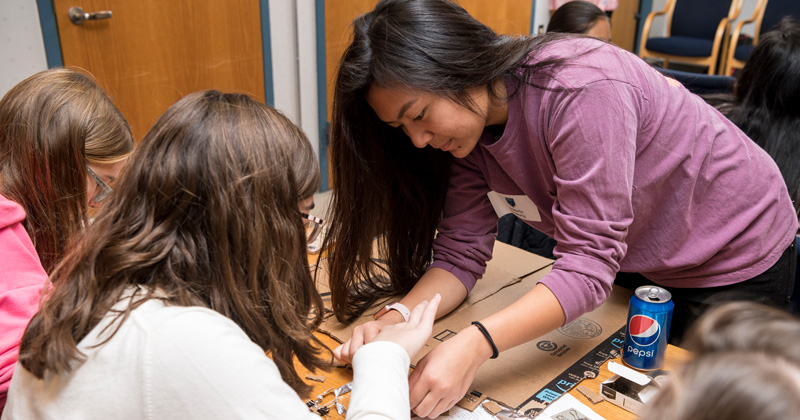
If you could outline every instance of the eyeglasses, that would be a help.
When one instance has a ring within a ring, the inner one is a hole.
[[[107,198],[114,190],[105,182],[87,165],[85,167],[89,175],[94,179],[96,183],[101,189],[100,191],[95,194],[94,201],[97,203],[101,202]]]
[[[311,254],[317,254],[321,249],[322,244],[321,243],[322,236],[320,234],[322,233],[325,221],[317,217],[305,213],[301,213],[301,216],[305,229],[307,244],[307,251]]]
[[[303,221],[304,225],[306,229],[306,239],[309,244],[315,241],[319,236],[325,223],[325,221],[319,218],[305,213],[301,213],[301,217]]]

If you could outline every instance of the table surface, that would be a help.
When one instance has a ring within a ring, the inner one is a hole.
[[[637,418],[635,415],[605,400],[594,405],[584,396],[577,391],[578,386],[585,385],[599,394],[600,383],[614,375],[607,369],[608,361],[601,368],[597,377],[593,379],[586,379],[574,387],[569,393],[598,414],[608,420],[632,420]],[[314,386],[313,391],[304,399],[312,399],[329,389],[333,389],[352,381],[352,369],[339,367],[327,372],[323,371],[312,373],[316,376],[322,376],[326,379],[322,383],[306,379],[307,383]],[[664,369],[671,370],[690,359],[690,352],[675,346],[669,345],[667,350]],[[324,333],[316,332],[317,337],[332,349],[338,346],[338,342]],[[295,366],[302,379],[312,374],[300,364],[296,362]],[[330,412],[330,419],[344,419],[332,408]],[[323,403],[332,401],[332,394],[323,398]],[[350,397],[339,398],[346,406]],[[611,359],[622,364],[621,358]]]

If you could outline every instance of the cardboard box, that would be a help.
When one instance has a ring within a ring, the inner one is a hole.
[[[532,341],[503,352],[498,359],[489,360],[478,369],[472,388],[486,397],[522,412],[534,413],[568,391],[586,377],[594,378],[606,359],[618,356],[623,343],[628,303],[631,292],[615,286],[606,302],[594,311],[583,315],[573,322]],[[412,361],[413,365],[438,344],[454,336],[473,321],[482,319],[509,305],[527,292],[550,271],[554,261],[496,241],[493,258],[487,265],[486,273],[463,303],[449,314],[441,318],[434,324],[432,337],[421,352]],[[388,300],[378,303],[352,324],[345,327],[329,313],[320,329],[342,343],[350,337],[355,326],[371,320],[372,314],[386,304]],[[327,277],[317,276],[318,287],[323,296],[328,289]]]
[[[660,388],[660,381],[666,378],[663,371],[658,370],[644,374],[610,360],[607,368],[615,375],[603,382],[600,387],[600,392],[604,399],[620,407],[637,415],[642,415],[644,406],[656,395]]]

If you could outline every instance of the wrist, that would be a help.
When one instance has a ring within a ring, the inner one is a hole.
[[[486,328],[478,321],[473,321],[470,330],[473,330],[472,341],[480,351],[481,355],[488,359],[495,359],[499,356],[499,351],[492,337]]]
[[[373,320],[379,320],[387,324],[390,323],[394,324],[403,322],[407,322],[410,316],[410,312],[406,306],[399,302],[392,302],[385,306],[373,315]]]

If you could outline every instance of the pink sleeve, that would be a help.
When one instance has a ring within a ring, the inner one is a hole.
[[[0,255],[2,255],[2,266],[0,270],[0,338],[0,410],[4,407],[6,395],[18,357],[21,337],[30,320],[37,311],[41,292],[48,279],[28,235],[21,224],[13,221],[0,229]],[[7,223],[10,215],[8,206],[0,206],[0,215]],[[13,211],[21,209],[10,209]]]
[[[14,289],[0,295],[0,330],[4,331],[0,337],[0,395],[4,396],[8,389],[12,374],[17,361],[20,342],[25,329],[30,320],[37,311],[40,294],[44,283],[44,279],[41,284]]]

